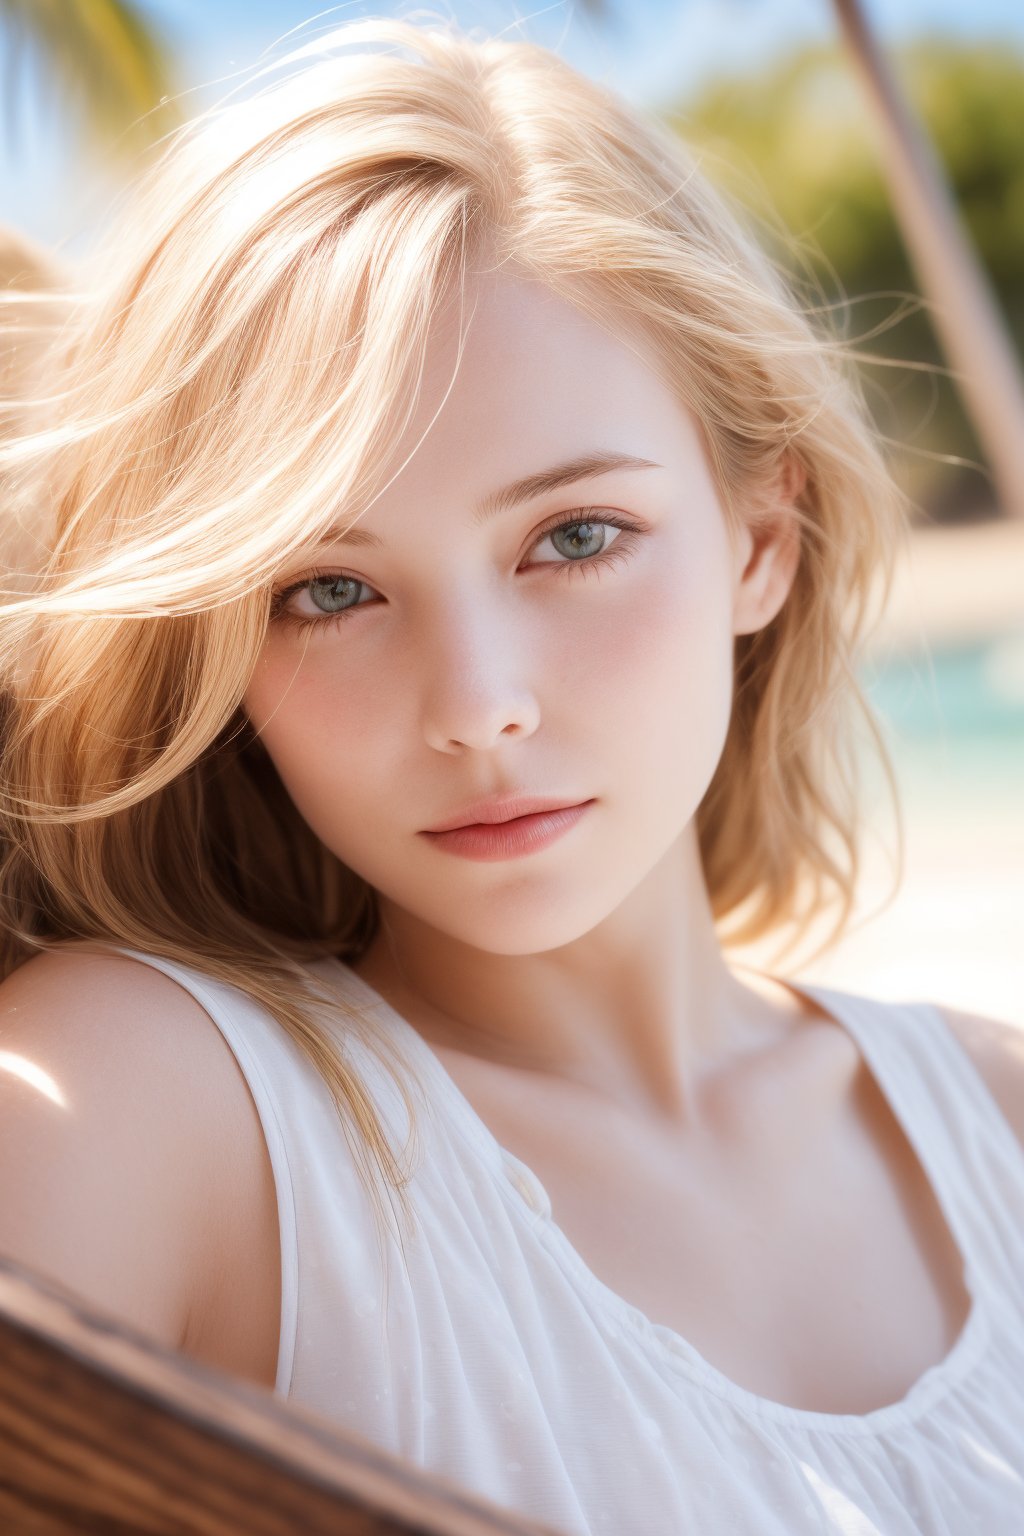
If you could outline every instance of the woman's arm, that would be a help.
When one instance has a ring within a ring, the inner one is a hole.
[[[30,960],[0,984],[0,1251],[158,1341],[203,1357],[209,1347],[209,1321],[215,1295],[236,1277],[229,1246],[266,1186],[251,1178],[262,1140],[255,1108],[233,1056],[205,1010],[169,977],[129,957],[47,952]]]

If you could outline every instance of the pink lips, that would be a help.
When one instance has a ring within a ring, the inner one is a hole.
[[[493,861],[517,857],[543,849],[568,832],[580,819],[594,800],[573,805],[543,809],[522,814],[501,821],[481,822],[439,830],[428,830],[420,834],[448,852],[479,861]],[[488,808],[493,816],[496,812],[492,801]]]
[[[507,792],[467,804],[460,812],[427,830],[434,832],[444,832],[466,826],[481,824],[492,824],[535,813],[552,811],[581,803],[579,799],[566,800],[560,797],[532,795],[514,791]]]

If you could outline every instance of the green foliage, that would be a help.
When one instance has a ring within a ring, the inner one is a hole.
[[[758,236],[795,277],[806,304],[837,303],[832,326],[862,350],[939,369],[946,368],[903,245],[881,167],[881,135],[851,58],[838,45],[811,48],[756,77],[723,79],[667,117],[686,141],[702,150],[703,169],[753,211]],[[911,106],[923,122],[1018,348],[1024,356],[1024,57],[1003,46],[971,46],[926,39],[894,53],[893,63]],[[979,464],[980,450],[950,381],[943,373],[864,363],[865,389],[879,428],[893,442],[892,467],[915,500],[934,520],[990,510],[990,485],[979,469],[940,461],[962,457]]]

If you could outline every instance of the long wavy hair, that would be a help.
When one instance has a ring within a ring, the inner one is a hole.
[[[119,945],[188,964],[262,1003],[308,1055],[392,1189],[408,1181],[359,1076],[336,1048],[318,1009],[339,1009],[304,963],[328,955],[357,960],[380,920],[374,891],[318,840],[291,802],[240,703],[265,635],[274,572],[336,520],[339,505],[358,519],[410,417],[432,320],[477,262],[512,263],[591,315],[653,341],[667,384],[696,416],[730,533],[752,517],[789,454],[807,477],[796,503],[802,550],[792,589],[777,616],[758,632],[735,637],[735,695],[725,749],[696,816],[706,886],[723,944],[745,944],[790,927],[800,936],[829,903],[839,901],[833,944],[853,913],[863,810],[855,725],[867,723],[899,812],[894,772],[854,668],[875,595],[884,607],[909,513],[869,420],[851,347],[802,302],[739,208],[716,190],[676,135],[534,43],[468,37],[454,25],[371,18],[351,22],[276,62],[248,98],[222,101],[176,130],[140,170],[33,345],[32,389],[4,399],[0,449],[6,589],[0,615],[0,974],[44,949]],[[30,284],[1,295],[8,327],[38,299]],[[355,1006],[340,1015],[357,1030],[366,1022]]]

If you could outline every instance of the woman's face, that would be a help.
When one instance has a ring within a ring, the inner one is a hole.
[[[411,917],[494,954],[525,954],[569,943],[612,912],[688,829],[719,761],[730,717],[734,634],[759,628],[782,605],[796,559],[750,558],[754,545],[747,531],[733,550],[693,420],[647,363],[616,337],[538,284],[493,273],[469,286],[467,308],[477,303],[458,377],[421,445],[358,523],[374,544],[339,539],[278,572],[277,590],[299,584],[272,625],[243,702],[293,801],[315,834],[345,863]],[[422,834],[476,800],[514,790],[567,802],[592,802],[564,835],[527,854],[483,861],[461,856]],[[415,417],[388,470],[401,465],[436,410],[454,366],[455,329],[442,325],[433,336]],[[544,489],[547,471],[596,454],[644,460]],[[537,476],[498,509],[487,509],[504,487]]]

